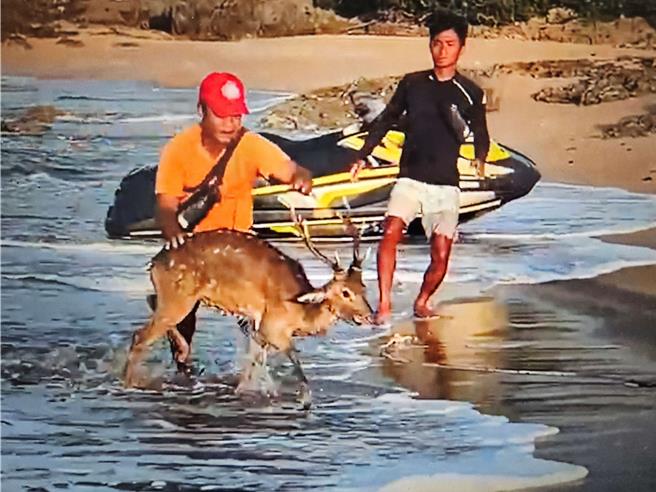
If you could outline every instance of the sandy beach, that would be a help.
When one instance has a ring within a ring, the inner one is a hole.
[[[398,354],[412,360],[409,366],[386,360],[380,372],[424,397],[472,401],[481,411],[508,416],[513,421],[544,423],[560,428],[561,433],[538,444],[537,456],[587,466],[590,475],[583,481],[553,490],[620,490],[647,491],[656,486],[652,457],[656,454],[656,432],[653,427],[653,387],[632,388],[623,383],[636,378],[642,383],[656,378],[656,356],[654,330],[656,319],[656,265],[625,268],[590,279],[580,279],[525,286],[516,285],[493,289],[485,297],[466,302],[447,288],[437,296],[451,306],[453,321],[429,327],[408,324],[393,328],[400,333],[421,338],[429,348],[402,350]],[[250,39],[237,42],[205,42],[163,39],[126,30],[129,35],[81,33],[82,47],[63,46],[52,39],[28,39],[32,48],[2,44],[2,74],[42,78],[139,80],[169,87],[194,87],[206,72],[224,70],[238,73],[251,89],[301,92],[350,82],[360,77],[369,78],[400,74],[430,66],[425,39],[364,36],[316,36],[270,39]],[[639,114],[656,103],[656,94],[590,106],[538,103],[530,97],[547,82],[512,73],[495,79],[500,108],[488,114],[491,137],[529,155],[538,165],[544,181],[618,188],[637,193],[656,194],[656,137],[601,139],[598,126],[617,122],[622,117]],[[464,68],[479,69],[510,62],[573,59],[614,59],[621,56],[656,56],[656,51],[548,42],[470,39],[463,62]],[[541,380],[518,374],[495,374],[438,367],[444,365],[564,371],[587,375]],[[656,249],[656,227],[638,232],[602,237],[603,241]],[[486,351],[483,343],[477,348],[470,345],[482,334],[466,331],[482,319],[495,325],[482,337],[496,348]],[[520,320],[521,306],[529,306],[526,323],[534,322],[537,328],[528,335]],[[600,375],[621,375],[620,382],[600,382]],[[573,329],[564,321],[576,318]]]

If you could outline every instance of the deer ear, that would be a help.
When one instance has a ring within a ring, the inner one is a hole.
[[[301,295],[296,298],[297,302],[301,303],[310,304],[319,304],[323,302],[326,298],[326,293],[322,290],[315,290]]]

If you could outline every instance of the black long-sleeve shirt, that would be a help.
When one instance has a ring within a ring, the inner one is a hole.
[[[400,161],[400,170],[399,177],[406,177],[431,184],[458,186],[459,178],[457,163],[460,145],[460,141],[455,130],[449,120],[450,106],[455,105],[473,133],[476,158],[485,161],[489,148],[489,136],[486,123],[484,91],[472,81],[458,73],[449,81],[438,81],[432,69],[408,74],[403,77],[390,101],[383,112],[373,121],[363,147],[358,154],[359,159],[368,156],[386,133],[404,115],[405,140]]]

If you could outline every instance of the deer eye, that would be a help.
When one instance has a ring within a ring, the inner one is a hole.
[[[352,296],[351,292],[347,289],[343,289],[342,292],[342,296],[347,299],[348,299]]]

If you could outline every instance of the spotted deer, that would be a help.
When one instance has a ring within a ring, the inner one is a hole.
[[[267,351],[280,351],[289,358],[300,381],[300,393],[305,406],[310,406],[311,397],[307,381],[293,343],[293,337],[323,334],[338,319],[357,325],[369,322],[372,313],[362,279],[362,258],[359,251],[360,236],[354,226],[348,223],[353,236],[353,259],[347,270],[341,267],[337,254],[334,261],[315,248],[304,222],[296,217],[296,224],[307,247],[316,257],[331,266],[333,278],[320,288],[314,288],[309,281],[301,264],[266,241],[252,234],[230,230],[219,230],[191,235],[179,248],[164,248],[150,261],[150,275],[157,299],[154,311],[145,325],[133,334],[124,373],[124,383],[128,388],[135,385],[135,368],[151,344],[168,334],[177,347],[176,361],[185,362],[189,353],[189,346],[175,327],[199,301],[205,305],[247,320],[249,334],[261,348],[265,358]]]

